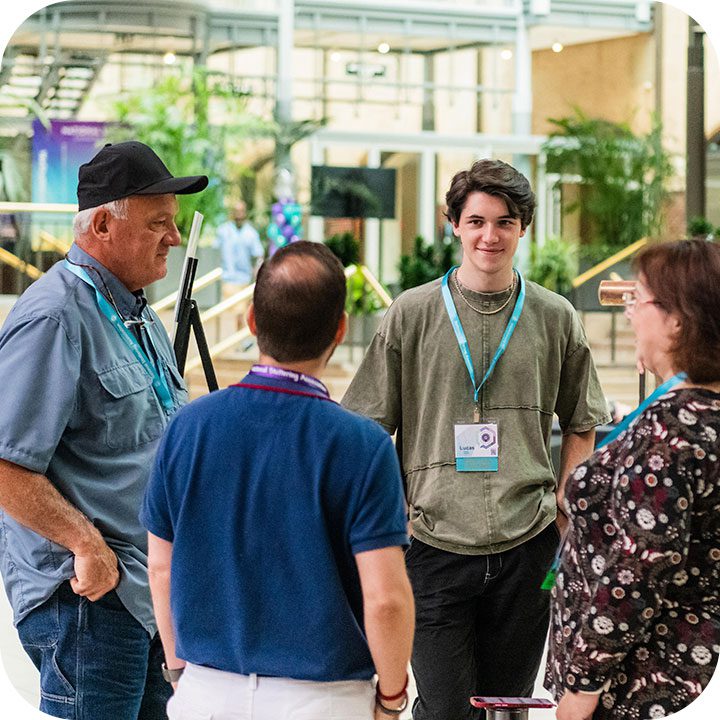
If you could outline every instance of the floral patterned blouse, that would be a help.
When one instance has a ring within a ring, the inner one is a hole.
[[[565,691],[603,691],[593,720],[643,720],[668,716],[692,702],[712,678],[720,648],[720,393],[692,388],[668,392],[648,407],[629,429],[575,470],[568,480],[565,501],[571,524],[553,597],[546,686],[558,700]]]

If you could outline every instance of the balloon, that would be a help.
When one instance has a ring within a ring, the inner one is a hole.
[[[275,222],[278,226],[283,226],[285,223],[285,217],[283,213],[277,213],[274,218]]]
[[[292,243],[296,242],[301,239],[300,238],[298,235],[294,234],[290,237],[290,242]]]
[[[294,233],[294,229],[291,225],[287,224],[282,227],[282,234],[284,237],[289,239]]]
[[[270,240],[274,240],[280,235],[280,231],[278,227],[275,223],[271,223],[267,229],[267,235]]]
[[[300,214],[293,214],[290,219],[290,223],[294,228],[298,228],[302,223],[302,218]]]
[[[282,205],[278,202],[272,204],[272,214],[275,215],[282,212]]]

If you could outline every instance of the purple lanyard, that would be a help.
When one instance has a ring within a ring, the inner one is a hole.
[[[314,395],[319,392],[321,397],[325,399],[330,399],[330,395],[325,385],[317,379],[308,375],[280,367],[257,364],[252,366],[249,374],[258,377],[277,379],[294,383],[300,387],[312,391]]]

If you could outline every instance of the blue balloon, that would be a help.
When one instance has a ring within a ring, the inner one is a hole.
[[[280,235],[280,231],[278,227],[275,223],[271,223],[267,229],[267,236],[270,240],[274,240]]]

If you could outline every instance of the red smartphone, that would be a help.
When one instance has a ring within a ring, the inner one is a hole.
[[[539,698],[505,697],[474,696],[470,698],[470,702],[473,707],[494,709],[511,708],[553,708],[555,705],[550,700]]]

